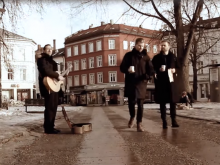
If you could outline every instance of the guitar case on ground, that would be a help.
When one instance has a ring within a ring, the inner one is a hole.
[[[71,130],[72,133],[77,134],[83,134],[85,132],[91,131],[92,129],[92,124],[90,123],[74,123],[70,121],[65,110],[64,106],[62,106],[62,112],[64,116],[64,118],[66,121],[68,125]]]

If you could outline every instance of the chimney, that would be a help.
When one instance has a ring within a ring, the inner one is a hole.
[[[93,25],[92,23],[89,27],[89,29],[93,27]]]
[[[41,50],[41,46],[42,45],[38,44],[38,50]]]
[[[113,24],[113,20],[111,18],[110,23],[112,26]]]
[[[101,26],[105,24],[105,22],[103,20],[101,23]]]
[[[53,50],[56,50],[56,40],[54,38],[53,43]]]

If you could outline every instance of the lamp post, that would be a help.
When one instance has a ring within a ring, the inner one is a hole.
[[[2,66],[1,68],[2,62],[2,58],[1,60],[2,54],[2,41],[0,41],[1,42],[0,45],[0,109],[2,106],[2,85],[1,81],[2,83],[2,77],[1,79],[2,75]],[[5,10],[4,8],[0,8],[0,21],[2,21],[2,15],[4,14]],[[3,38],[4,36],[1,37]],[[5,34],[1,34],[3,35]]]

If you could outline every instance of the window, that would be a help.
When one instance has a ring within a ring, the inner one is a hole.
[[[67,57],[70,57],[71,55],[71,47],[68,47],[67,50]]]
[[[94,46],[92,42],[90,43],[89,44],[89,53],[92,52],[94,52]]]
[[[135,44],[135,42],[130,42],[130,50],[132,50],[134,48]]]
[[[95,77],[94,73],[90,73],[92,74],[89,74],[89,83],[91,84],[95,84]]]
[[[102,56],[97,56],[97,67],[102,67]]]
[[[87,76],[88,75],[84,74],[82,76],[82,85],[87,85]]]
[[[20,58],[21,61],[25,61],[25,49],[20,48],[19,53],[21,56],[21,60]]]
[[[123,49],[126,50],[128,49],[128,41],[123,41]]]
[[[98,72],[97,75],[97,83],[103,83],[103,73],[102,72]]]
[[[74,46],[74,54],[75,56],[78,55],[78,45],[76,46]]]
[[[84,69],[86,69],[86,59],[82,59],[81,62],[81,67],[82,71]]]
[[[26,80],[26,69],[20,69],[20,80]]]
[[[100,41],[96,41],[96,51],[98,51],[102,50],[102,45],[101,47],[102,42]]]
[[[68,66],[72,65],[72,61],[68,61],[67,63],[67,67],[65,68],[68,68]],[[72,71],[72,67],[71,67],[69,71]]]
[[[67,84],[70,88],[72,85],[72,76],[68,76],[67,79]]]
[[[85,54],[86,52],[86,46],[87,45],[83,44],[81,46],[81,54]]]
[[[151,45],[147,44],[146,45],[147,52],[150,52],[150,46]]]
[[[13,69],[8,69],[8,80],[13,80],[14,78],[13,73]]]
[[[218,63],[217,60],[211,60],[211,64],[217,64]]]
[[[79,69],[79,60],[75,60],[74,63],[74,71],[80,70]]]
[[[153,45],[153,53],[157,53],[157,45]]]
[[[110,39],[108,40],[109,48],[110,49],[115,49],[115,40],[114,39]]]
[[[110,71],[109,74],[109,82],[117,82],[117,72],[115,71]]]
[[[203,74],[203,67],[202,69],[203,65],[203,61],[198,61],[197,65],[197,69],[199,69],[198,72],[198,74]],[[200,68],[201,68],[201,69],[200,70]]]
[[[110,54],[112,55],[108,55],[108,60],[109,66],[116,66],[116,54]]]
[[[74,84],[75,86],[79,86],[79,75],[75,75],[74,78]]]
[[[94,68],[94,57],[90,57],[92,58],[89,58],[89,68]]]

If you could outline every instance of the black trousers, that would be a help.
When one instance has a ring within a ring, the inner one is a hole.
[[[143,112],[143,107],[144,99],[139,99],[129,98],[128,96],[128,104],[130,116],[132,118],[136,117],[135,116],[135,104],[137,103],[138,108],[137,111],[137,118],[136,116],[137,123],[140,122],[142,122]]]
[[[57,111],[58,103],[58,93],[56,92],[52,92],[54,93],[46,93],[44,97],[45,101],[45,105],[44,118],[44,129],[47,131],[53,130],[54,126],[55,119]]]
[[[160,103],[160,110],[161,114],[161,118],[164,122],[166,119],[166,103]],[[171,119],[175,119],[176,117],[176,103],[170,103],[170,113]]]

